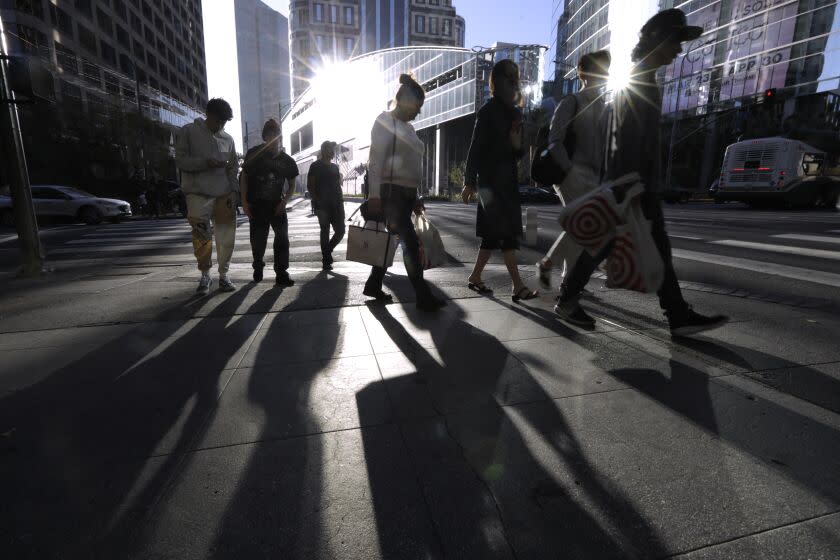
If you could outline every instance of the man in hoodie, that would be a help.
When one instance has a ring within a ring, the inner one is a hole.
[[[209,271],[212,266],[212,253],[214,233],[218,260],[219,286],[221,291],[232,291],[237,289],[227,274],[235,243],[238,158],[233,138],[223,131],[224,126],[233,116],[231,106],[221,98],[213,98],[206,105],[206,119],[199,118],[181,128],[177,135],[176,148],[176,164],[181,172],[182,188],[186,198],[188,220],[191,226],[194,251],[201,274],[197,293],[204,295],[208,293],[212,283]]]

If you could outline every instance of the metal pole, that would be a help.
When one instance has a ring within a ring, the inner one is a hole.
[[[2,134],[2,151],[7,164],[15,223],[21,251],[21,267],[20,274],[24,276],[35,276],[45,272],[45,260],[34,207],[19,119],[15,98],[8,81],[8,58],[6,54],[6,39],[2,19],[0,17],[0,130]]]

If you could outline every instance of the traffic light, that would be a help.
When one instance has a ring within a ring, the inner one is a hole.
[[[763,96],[763,100],[769,102],[771,102],[775,100],[777,96],[776,88],[766,89]]]

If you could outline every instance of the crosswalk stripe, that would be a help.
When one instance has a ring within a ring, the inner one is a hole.
[[[840,237],[810,235],[798,234],[779,234],[771,236],[775,238],[794,240],[807,241],[825,243],[840,244]]]
[[[840,260],[840,252],[820,249],[814,249],[802,247],[778,245],[763,243],[735,240],[719,240],[715,241],[711,241],[712,244],[727,246],[750,249],[754,249],[779,253],[828,259]]]
[[[704,239],[700,237],[699,237],[683,235],[673,234],[669,234],[669,237],[674,238],[684,239],[691,240],[700,241]]]
[[[672,249],[673,256],[677,258],[750,271],[820,284],[835,287],[840,287],[840,274],[836,274],[822,271],[767,262],[694,251],[682,249]]]
[[[189,232],[183,232],[176,235],[174,234],[170,236],[151,236],[135,237],[128,239],[121,237],[108,237],[72,240],[66,242],[67,245],[82,244],[111,243],[114,242],[124,242],[129,241],[133,243],[139,243],[160,242],[170,239],[173,241],[183,240],[184,238],[189,239]]]

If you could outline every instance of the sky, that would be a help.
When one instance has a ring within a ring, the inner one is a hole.
[[[495,42],[551,45],[552,25],[552,0],[453,0],[453,5],[466,22],[465,46],[488,46]],[[224,129],[232,136],[241,151],[242,126],[237,114],[239,110],[239,97],[238,76],[235,70],[237,66],[233,0],[202,0],[204,20],[209,97],[222,97],[228,101],[234,110],[235,118]],[[269,6],[288,17],[289,0],[262,0]]]

